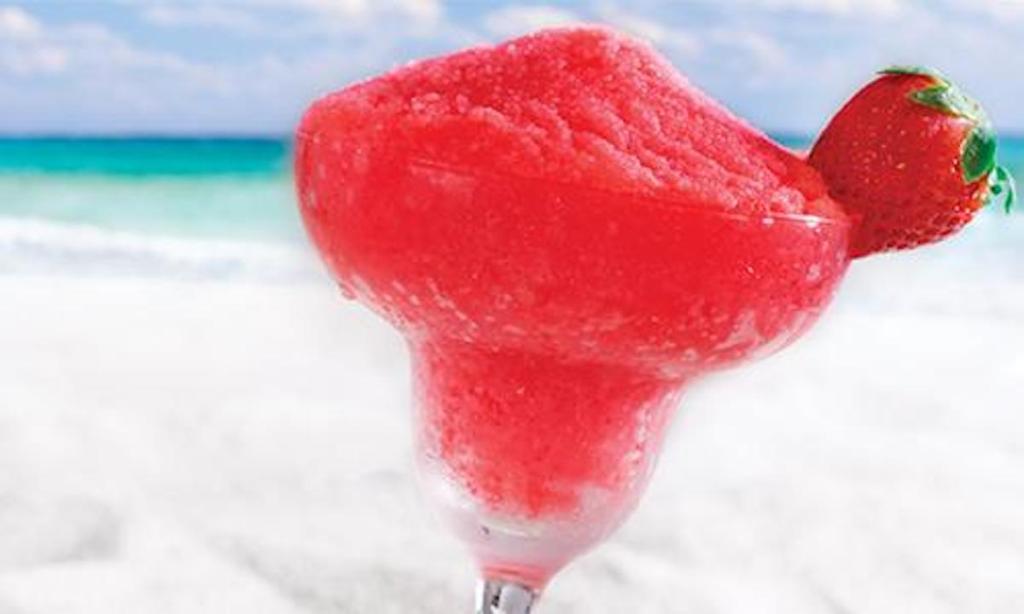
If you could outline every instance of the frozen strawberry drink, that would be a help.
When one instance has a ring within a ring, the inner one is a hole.
[[[298,131],[296,169],[301,211],[310,235],[343,291],[380,313],[407,338],[413,360],[421,473],[428,490],[476,556],[485,580],[479,596],[479,612],[526,612],[537,593],[560,567],[611,532],[631,510],[649,476],[675,406],[687,383],[704,373],[770,354],[806,331],[827,305],[850,261],[850,243],[861,217],[835,201],[818,171],[698,91],[647,46],[602,28],[554,29],[501,44],[420,62],[326,96],[310,107]]]

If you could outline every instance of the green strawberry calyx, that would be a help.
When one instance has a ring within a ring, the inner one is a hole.
[[[990,200],[1002,199],[1004,209],[1006,213],[1010,213],[1016,200],[1016,187],[1013,175],[1004,166],[997,166],[989,178],[989,182]]]
[[[884,75],[929,77],[932,81],[930,85],[911,92],[908,96],[912,102],[933,109],[950,116],[968,120],[973,127],[961,149],[961,167],[965,184],[972,184],[987,177],[989,182],[989,202],[1001,198],[1006,211],[1010,211],[1016,199],[1015,183],[1012,176],[1005,168],[997,164],[997,139],[991,123],[982,107],[941,73],[931,68],[919,66],[894,66],[879,72]]]

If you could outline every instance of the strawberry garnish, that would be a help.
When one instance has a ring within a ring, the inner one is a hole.
[[[812,149],[809,161],[825,178],[830,194],[858,224],[852,238],[851,255],[857,257],[879,252],[911,248],[943,239],[965,226],[985,204],[1000,199],[1008,212],[1016,199],[1012,175],[996,161],[997,142],[992,126],[981,106],[940,73],[920,67],[896,67],[881,71],[881,76],[858,92],[833,118]]]

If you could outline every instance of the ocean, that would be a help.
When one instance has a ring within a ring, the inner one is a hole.
[[[307,279],[320,273],[315,258],[310,257],[295,202],[291,174],[291,142],[285,139],[197,138],[0,138],[0,272],[87,274],[133,274],[207,278],[255,276],[262,279]],[[1013,224],[994,206],[965,234],[972,261],[1016,256],[1024,236],[1024,215],[1013,215]],[[1006,139],[1000,147],[1002,162],[1024,179],[1024,140]],[[807,148],[808,139],[790,136],[779,139],[794,149]],[[963,257],[954,255],[948,257],[959,267]]]
[[[295,241],[302,237],[291,186],[290,169],[290,141],[279,139],[151,138],[139,139],[113,138],[0,139],[0,218],[13,218],[123,232],[181,237],[223,238],[262,241]],[[1024,138],[1006,140],[999,145],[1003,163],[1024,179]],[[806,147],[808,140],[786,136],[781,140],[793,147]]]
[[[226,238],[264,240],[293,240],[301,236],[289,179],[289,144],[284,140],[254,139],[51,139],[0,139],[0,216],[119,231],[186,237]]]

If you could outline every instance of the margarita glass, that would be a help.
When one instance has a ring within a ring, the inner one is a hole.
[[[346,167],[343,182],[315,170],[327,147],[300,133],[298,187],[307,229],[336,280],[347,294],[368,305],[396,326],[408,341],[413,360],[419,473],[426,492],[473,554],[481,570],[478,613],[527,613],[550,578],[565,564],[609,535],[631,512],[646,485],[678,401],[688,383],[703,374],[768,355],[806,331],[827,305],[848,265],[848,223],[841,213],[823,216],[778,213],[732,214],[694,202],[666,200],[501,174],[471,172],[410,158]]]

